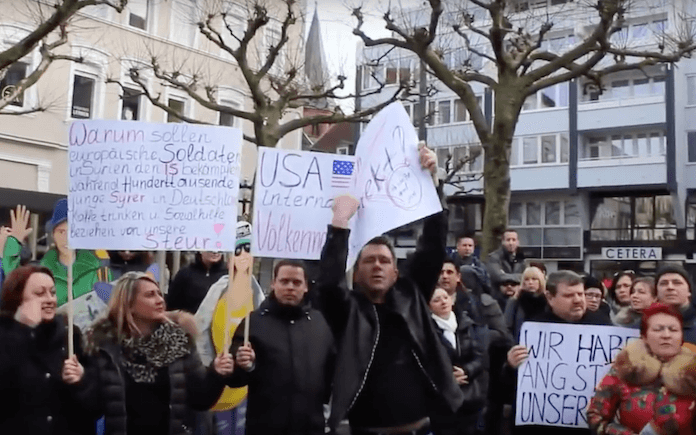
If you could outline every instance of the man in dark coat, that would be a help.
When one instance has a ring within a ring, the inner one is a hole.
[[[599,314],[586,309],[583,278],[572,271],[562,270],[550,274],[547,281],[545,294],[547,301],[547,308],[529,320],[537,322],[595,325],[612,325]],[[529,425],[515,427],[513,433],[518,435],[590,435],[589,429],[548,426]],[[508,353],[506,371],[509,378],[514,379],[509,383],[514,389],[517,368],[521,365],[528,356],[528,349],[523,345],[518,344],[512,347]]]
[[[502,282],[505,274],[518,274],[518,280],[525,269],[524,260],[524,256],[519,246],[519,241],[517,231],[508,228],[503,234],[501,246],[496,250],[489,254],[486,263],[488,271],[490,275],[493,290],[498,289]]]
[[[453,260],[461,267],[466,266],[470,267],[473,272],[475,272],[481,282],[485,292],[491,294],[492,284],[487,268],[479,258],[475,252],[475,241],[473,235],[464,233],[457,236],[456,251],[452,256]]]
[[[333,216],[320,262],[320,274],[316,286],[322,310],[340,344],[333,386],[332,408],[329,426],[333,430],[344,417],[348,416],[352,434],[385,433],[427,433],[429,410],[435,406],[455,412],[463,403],[463,395],[453,376],[452,364],[439,338],[427,303],[436,285],[445,255],[446,217],[444,213],[437,213],[425,219],[422,233],[415,252],[399,277],[394,250],[387,238],[379,237],[368,242],[358,255],[354,269],[354,290],[348,290],[345,279],[350,219],[358,209],[358,200],[346,195],[335,199]],[[435,172],[436,158],[432,151],[422,147],[420,156],[422,165]]]
[[[680,311],[683,317],[683,338],[686,343],[696,344],[696,309],[691,301],[692,291],[692,285],[690,277],[686,270],[679,266],[667,264],[662,266],[657,270],[655,279],[658,301],[672,306]]]
[[[205,297],[210,287],[222,277],[228,273],[226,265],[220,252],[203,251],[196,253],[195,262],[179,271],[170,286],[167,296],[167,309],[172,310],[182,310],[191,313],[196,313],[201,303]]]
[[[335,355],[333,337],[329,326],[320,312],[312,308],[306,298],[308,288],[304,264],[298,261],[282,260],[274,267],[274,278],[271,285],[272,293],[249,317],[249,343],[244,345],[245,320],[238,326],[233,339],[231,353],[236,355],[237,368],[227,382],[230,387],[249,386],[246,428],[246,435],[287,434],[324,435],[326,426],[323,411],[323,404],[328,402]]]

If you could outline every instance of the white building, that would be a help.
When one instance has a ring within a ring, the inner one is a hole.
[[[650,271],[656,266],[655,260],[675,260],[696,271],[696,169],[696,61],[686,59],[673,67],[662,66],[608,76],[602,94],[587,86],[582,79],[548,88],[527,99],[515,132],[511,161],[511,202],[509,212],[509,227],[517,229],[527,257],[543,260],[551,270],[562,268],[590,271],[598,277],[610,277],[616,271],[627,269]],[[457,159],[482,149],[463,103],[443,85],[435,83],[440,92],[427,100],[427,141],[437,152],[440,166],[444,167],[449,155]],[[554,25],[543,43],[560,50],[578,43],[590,22],[588,12],[581,14],[577,8],[587,3],[565,0],[520,1],[514,18],[525,19],[534,14],[553,17]],[[683,24],[678,16],[682,1],[658,1],[628,10],[625,28],[614,36],[632,48],[654,45],[658,36]],[[459,174],[460,187],[447,189],[452,207],[450,229],[452,233],[481,230],[483,218],[482,172],[483,156],[465,166]],[[370,75],[374,71],[392,90],[402,78],[418,78],[418,60],[411,54],[394,50],[376,70],[368,66],[361,68],[362,89],[377,87]],[[481,85],[472,84],[490,121],[493,102],[491,92]],[[454,65],[467,55],[460,42],[445,53],[446,59]],[[358,56],[358,65],[363,64],[385,48],[377,47],[363,50]],[[472,64],[476,69],[491,72],[493,66],[473,55]],[[417,125],[418,102],[405,105]],[[477,22],[485,24],[486,12],[473,10]],[[455,36],[445,35],[451,41],[462,41]],[[365,100],[361,104],[366,107],[375,100]]]

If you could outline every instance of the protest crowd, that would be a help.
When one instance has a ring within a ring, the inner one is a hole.
[[[46,229],[53,246],[35,263],[20,255],[29,231],[29,209],[17,205],[0,235],[2,282],[0,329],[0,381],[5,403],[0,409],[0,434],[213,435],[217,430],[212,410],[230,390],[248,387],[245,427],[247,435],[348,433],[358,435],[607,434],[695,434],[696,423],[696,307],[690,275],[680,266],[664,263],[653,276],[638,276],[629,270],[616,275],[607,289],[599,278],[566,270],[547,273],[544,263],[525,261],[515,230],[504,231],[500,247],[484,258],[477,258],[473,234],[457,236],[455,252],[447,254],[447,210],[425,217],[415,251],[399,263],[389,237],[374,237],[361,248],[348,275],[351,223],[361,204],[350,194],[336,197],[315,277],[300,259],[284,258],[275,262],[270,289],[261,289],[253,277],[248,224],[238,222],[236,249],[225,256],[218,251],[197,251],[194,261],[165,282],[150,253],[122,251],[99,255],[90,250],[68,250],[68,201],[58,200]],[[607,337],[626,337],[620,347],[593,334],[587,353],[592,361],[602,356],[600,363],[574,366],[576,378],[559,374],[568,361],[578,362],[591,331],[621,331]],[[218,304],[226,290],[245,282],[249,298],[226,298],[223,309]],[[561,340],[572,340],[560,331],[577,331],[577,356],[562,353]],[[426,147],[418,151],[422,167],[436,174],[436,155]],[[233,329],[223,311],[242,311]],[[544,371],[543,357],[564,362]],[[547,342],[541,350],[533,344],[534,333]],[[532,329],[530,322],[553,324]]]

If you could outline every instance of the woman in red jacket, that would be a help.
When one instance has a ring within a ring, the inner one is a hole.
[[[618,354],[613,366],[597,388],[587,412],[588,424],[599,435],[629,435],[633,434],[648,435],[681,435],[694,434],[692,424],[696,394],[696,355],[683,347],[682,316],[676,309],[663,304],[654,304],[643,311],[640,339],[632,341]]]

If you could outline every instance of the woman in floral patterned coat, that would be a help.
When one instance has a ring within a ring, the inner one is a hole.
[[[694,434],[693,421],[696,393],[696,355],[683,347],[682,316],[676,309],[663,304],[653,304],[643,312],[640,339],[630,342],[618,355],[609,372],[602,380],[587,410],[589,427],[599,435],[681,435]]]

